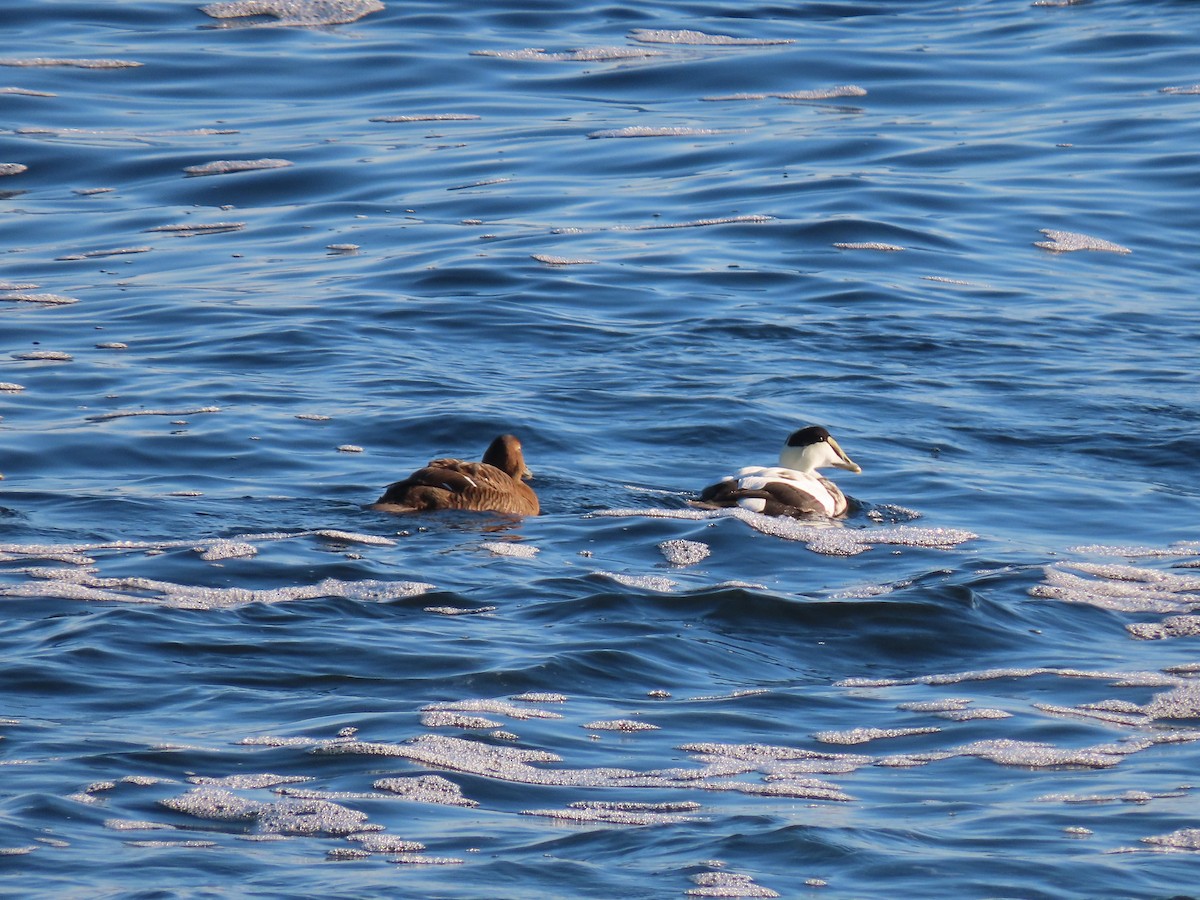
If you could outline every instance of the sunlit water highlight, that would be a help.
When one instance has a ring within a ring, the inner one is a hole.
[[[1195,894],[1200,837],[1194,773],[1200,762],[1200,405],[1195,384],[1200,49],[1189,3],[927,3],[493,7],[316,0],[26,6],[8,11],[1,69],[0,468],[0,892],[45,896],[171,895],[525,897],[1163,897]],[[783,436],[806,423],[826,424],[864,471],[833,476],[858,505],[847,519],[801,521],[687,505],[701,487],[744,465],[773,465]],[[366,508],[386,484],[439,455],[477,456],[503,431],[521,435],[544,515],[397,517]]]

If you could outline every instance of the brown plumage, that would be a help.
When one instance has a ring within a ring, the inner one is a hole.
[[[452,509],[502,512],[520,515],[538,515],[539,503],[534,491],[522,480],[533,476],[525,465],[520,441],[512,434],[503,434],[493,440],[479,463],[450,458],[435,459],[403,480],[390,484],[372,508],[390,512],[402,513]]]

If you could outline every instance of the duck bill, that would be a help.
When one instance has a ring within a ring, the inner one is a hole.
[[[831,437],[827,439],[829,445],[834,451],[839,460],[833,464],[835,467],[847,470],[857,474],[862,472],[861,468],[857,463],[853,462],[834,439]]]
[[[522,469],[521,478],[525,480],[530,480],[534,478],[532,471],[526,466]]]

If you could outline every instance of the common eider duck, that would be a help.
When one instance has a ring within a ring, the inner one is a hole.
[[[843,515],[849,506],[846,497],[835,483],[816,473],[819,468],[834,467],[860,474],[862,468],[850,459],[826,429],[820,426],[808,426],[792,433],[787,439],[776,467],[749,466],[704,489],[693,505],[706,508],[738,507],[772,516],[802,516],[816,514],[832,517]]]
[[[492,440],[480,463],[451,458],[435,459],[402,480],[390,484],[371,508],[396,513],[442,510],[465,510],[490,511],[523,515],[538,515],[539,503],[534,491],[522,480],[533,476],[525,464],[519,439],[510,434],[503,434]]]

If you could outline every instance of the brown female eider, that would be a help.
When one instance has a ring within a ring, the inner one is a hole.
[[[390,484],[371,508],[396,513],[444,510],[467,510],[500,512],[521,515],[538,515],[539,503],[534,491],[522,480],[533,476],[524,463],[520,440],[511,434],[503,434],[494,439],[484,454],[481,463],[449,458],[435,459],[403,480]]]
[[[849,458],[826,429],[820,426],[809,426],[790,434],[781,452],[778,467],[749,466],[704,489],[693,505],[705,508],[739,507],[768,515],[798,517],[815,514],[833,517],[843,515],[848,507],[848,500],[834,482],[818,474],[817,469],[833,466],[860,474],[861,468]]]

